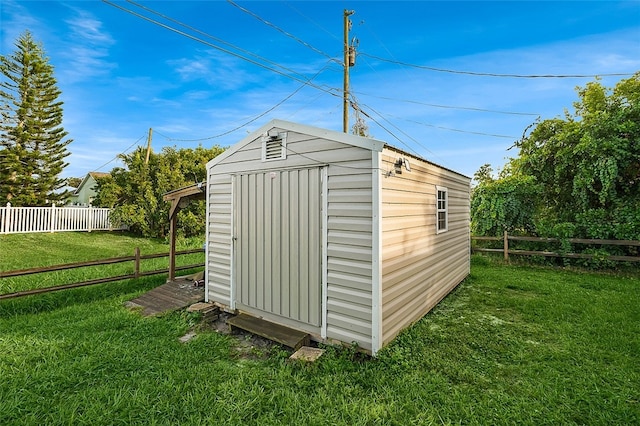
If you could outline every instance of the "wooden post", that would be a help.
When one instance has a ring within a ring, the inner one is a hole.
[[[137,247],[135,249],[135,259],[134,274],[136,279],[139,278],[140,272],[140,249],[141,248]]]
[[[503,240],[504,240],[503,244],[504,254],[504,260],[508,261],[509,259],[509,251],[508,234],[506,230],[505,229]]]
[[[175,272],[176,264],[175,260],[176,252],[175,242],[176,238],[177,218],[177,211],[174,211],[170,218],[170,239],[169,268],[169,272],[168,281],[173,281],[175,278]]]
[[[349,31],[351,24],[351,22],[348,17],[356,12],[345,9],[343,13],[343,33],[344,37],[343,44],[344,55],[343,84],[343,132],[348,134],[349,128],[348,112],[349,108],[349,78],[350,56],[349,35]]]
[[[146,153],[145,164],[148,164],[151,151],[152,132],[152,128],[150,128],[148,134],[148,142],[147,149]]]

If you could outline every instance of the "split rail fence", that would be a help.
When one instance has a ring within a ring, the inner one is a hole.
[[[135,248],[134,255],[89,261],[56,265],[51,266],[9,271],[0,271],[0,279],[4,278],[17,277],[56,271],[60,271],[92,266],[107,265],[128,262],[133,262],[133,273],[108,277],[98,278],[75,283],[61,285],[27,290],[4,294],[0,294],[0,300],[9,299],[62,290],[130,279],[135,279],[140,277],[161,274],[170,272],[168,268],[149,271],[141,271],[141,260],[168,257],[170,253],[161,253],[145,255],[141,255],[139,248]],[[178,270],[185,270],[203,267],[205,263],[197,263],[175,267]],[[176,255],[184,255],[204,252],[204,249],[193,249],[175,252]]]
[[[522,236],[509,235],[505,231],[503,237],[494,237],[472,236],[471,239],[477,241],[503,241],[502,248],[489,248],[473,247],[472,252],[479,252],[502,253],[505,260],[508,260],[510,255],[540,256],[549,257],[555,257],[581,259],[601,259],[602,255],[587,253],[570,253],[558,251],[545,251],[523,250],[512,249],[508,246],[510,241],[540,242],[545,243],[560,243],[564,241],[568,242],[572,244],[622,246],[631,247],[640,247],[640,241],[632,240],[581,239],[575,238],[566,239]],[[634,262],[640,262],[640,256],[613,255],[609,255],[604,258],[611,261]]]
[[[54,204],[48,207],[12,207],[9,202],[5,207],[0,207],[0,234],[26,233],[47,232],[78,231],[121,230],[127,228],[122,226],[113,226],[110,219],[111,209],[107,208],[83,207],[58,207]]]

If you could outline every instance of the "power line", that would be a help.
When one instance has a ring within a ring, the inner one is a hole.
[[[420,155],[409,145],[401,139],[394,133],[388,129],[384,126],[382,124],[361,108],[353,101],[349,101],[352,108],[357,109],[365,116],[371,120],[395,139],[406,147],[411,151],[417,156],[420,157]],[[388,121],[376,111],[371,108],[367,106],[371,110],[384,120],[388,122]]]
[[[288,37],[291,38],[301,44],[317,53],[318,53],[332,60],[338,61],[328,54],[318,49],[306,42],[282,29],[274,24],[264,19],[255,13],[239,5],[231,0],[227,0],[228,3],[237,8],[243,12],[255,18],[278,31]]]
[[[279,146],[282,147],[289,152],[311,161],[318,165],[328,165],[336,167],[359,170],[364,170],[371,171],[375,170],[386,171],[382,169],[377,167],[364,167],[350,166],[339,163],[333,162],[321,161],[313,158],[307,155],[299,153],[292,149],[291,149],[289,145],[283,146],[280,142]],[[296,143],[300,143],[312,141],[317,140],[317,138],[313,138],[307,139],[297,140]]]
[[[286,72],[275,69],[256,61],[224,48],[208,42],[185,32],[177,29],[153,19],[126,8],[107,0],[101,0],[105,3],[147,21],[166,29],[198,42],[248,62],[262,68],[299,82],[304,83],[306,78],[300,74],[281,65],[277,65],[278,67],[297,75],[302,76],[302,78],[284,73]],[[320,86],[311,83],[310,86],[322,91],[332,94],[334,96],[339,96]]]
[[[337,36],[318,24],[318,23],[307,16],[294,7],[288,2],[284,0],[284,4],[304,18],[306,19],[327,34],[336,40],[340,41],[340,37]]]
[[[221,137],[232,133],[254,122],[260,118],[264,116],[278,107],[288,100],[296,94],[305,87],[315,78],[323,72],[327,68],[329,64],[327,64],[304,84],[299,87],[293,92],[272,107],[248,121],[228,131],[212,136],[203,138],[195,139],[177,139],[169,137],[160,133],[155,131],[164,137],[169,141],[190,142],[195,142],[209,140]]]
[[[203,36],[222,44],[228,46],[245,54],[253,57],[259,60],[281,68],[296,75],[304,77],[303,75],[281,65],[276,62],[260,56],[252,52],[237,46],[231,43],[200,30],[166,15],[130,0],[126,0],[127,2],[132,4],[137,7],[183,27]]]
[[[495,134],[480,132],[464,130],[446,127],[434,125],[413,120],[388,114],[387,116],[391,117],[416,124],[422,125],[428,127],[444,130],[477,135],[488,136],[500,138],[514,139],[518,139],[518,137],[514,136]]]
[[[438,72],[478,76],[494,77],[517,78],[589,78],[617,76],[629,76],[634,74],[632,73],[616,73],[594,74],[578,74],[556,75],[549,74],[535,75],[505,74],[476,72],[470,71],[464,71],[438,68],[420,65],[408,63],[392,59],[383,58],[362,52],[359,52],[360,55],[381,61],[409,67]]]
[[[395,60],[396,60],[395,56],[393,54],[382,41],[373,31],[371,27],[368,25],[364,25],[367,29],[376,40],[391,57]],[[409,74],[407,70],[403,68],[401,68],[405,73],[406,74],[409,78]],[[370,68],[374,69],[368,61],[366,61]],[[365,19],[360,22],[361,25],[365,24]]]
[[[456,106],[437,104],[427,103],[413,100],[403,99],[374,95],[362,92],[353,92],[361,95],[379,99],[395,101],[414,104],[427,106],[437,108],[449,109],[464,110],[510,115],[531,116],[539,116],[540,114],[535,113],[507,111],[487,109],[471,107]]]
[[[99,167],[93,170],[93,171],[97,171],[101,169],[117,159],[122,155],[123,155],[139,142],[141,140],[147,136],[148,135],[143,135],[136,141],[123,151],[110,160]]]
[[[417,145],[434,156],[436,156],[436,154],[425,146],[420,142],[408,134],[390,121],[383,115],[371,107],[367,105],[362,105],[372,111],[406,137],[412,141]],[[412,149],[416,154],[416,155],[420,156],[416,151]],[[406,143],[405,146],[409,146]]]

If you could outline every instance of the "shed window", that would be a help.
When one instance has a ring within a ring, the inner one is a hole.
[[[448,192],[447,188],[436,186],[437,198],[437,208],[436,227],[437,233],[444,232],[448,230]]]
[[[286,159],[286,145],[287,133],[274,131],[272,130],[263,136],[262,159],[266,161]]]

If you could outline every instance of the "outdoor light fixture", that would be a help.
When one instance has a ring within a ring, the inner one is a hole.
[[[401,174],[402,172],[402,166],[404,166],[407,171],[411,173],[411,169],[409,161],[405,158],[401,157],[399,158],[398,158],[394,164],[396,170],[395,170],[397,174]]]

